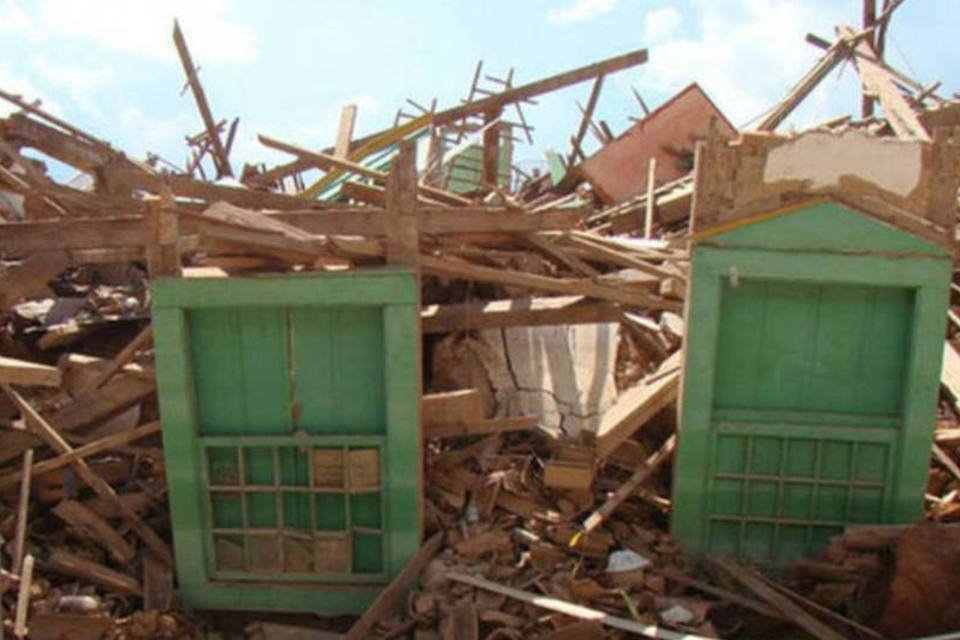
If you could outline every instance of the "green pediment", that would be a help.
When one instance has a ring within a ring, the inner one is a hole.
[[[868,215],[833,202],[810,205],[766,218],[761,215],[756,222],[748,223],[726,232],[706,235],[698,242],[723,247],[802,251],[824,251],[845,253],[886,252],[901,254],[917,254],[941,257],[950,255],[946,250],[909,232],[885,223]]]

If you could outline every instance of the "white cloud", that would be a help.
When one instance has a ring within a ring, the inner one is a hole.
[[[28,3],[17,0],[5,0],[0,7],[0,31],[16,32],[32,41],[56,41],[67,36],[90,42],[104,50],[141,55],[146,57],[165,60],[177,59],[172,39],[173,19],[179,18],[196,64],[216,62],[246,62],[258,55],[253,30],[228,18],[230,3],[226,0],[166,0],[162,2],[146,0],[99,0],[95,2],[83,2],[76,0],[38,0]]]
[[[617,75],[616,80],[625,90],[632,84],[668,95],[697,80],[736,126],[743,125],[773,106],[814,63],[821,52],[803,42],[807,31],[831,36],[833,26],[846,18],[835,5],[811,4],[805,0],[729,0],[719,3],[714,0],[693,0],[689,15],[694,17],[692,36],[668,37],[651,49],[649,62],[634,73]],[[836,110],[841,98],[825,89],[812,95],[803,105],[799,119],[808,124],[850,111],[850,105],[838,114]],[[825,87],[836,88],[836,78],[828,78],[822,83]],[[659,18],[662,27],[669,20]],[[651,29],[648,16],[647,30]]]
[[[676,8],[669,6],[651,10],[645,15],[644,30],[644,37],[645,43],[649,45],[657,43],[671,36],[682,23],[682,18],[680,13]]]
[[[14,71],[0,60],[0,88],[15,95],[19,95],[29,103],[40,99],[42,108],[54,115],[63,116],[63,108],[53,100],[30,79],[18,71]],[[17,106],[4,100],[0,100],[0,118],[20,110]]]
[[[573,0],[571,4],[563,7],[555,7],[548,10],[548,21],[552,23],[564,24],[591,20],[600,15],[612,11],[617,5],[619,0]]]
[[[66,90],[72,101],[87,112],[101,118],[102,112],[99,106],[98,90],[104,87],[113,77],[112,69],[104,67],[79,66],[60,62],[54,62],[41,54],[33,62],[31,66],[46,86],[55,86]]]

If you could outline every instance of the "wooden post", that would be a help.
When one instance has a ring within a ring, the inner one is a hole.
[[[863,14],[862,29],[867,30],[875,25],[876,15],[876,0],[863,0]],[[865,120],[873,115],[874,103],[873,97],[864,93],[862,96],[862,106],[861,104],[862,116]],[[876,47],[877,35],[875,32],[871,37]]]
[[[173,38],[189,85],[193,94],[212,148],[212,154],[217,171],[217,177],[232,177],[233,173],[225,148],[220,138],[219,132],[210,109],[205,93],[196,72],[196,68],[194,64],[178,22],[175,20],[174,25]]]
[[[29,554],[24,558],[23,567],[20,576],[20,583],[15,614],[14,629],[14,635],[18,638],[23,638],[27,637],[28,630],[26,624],[30,601],[30,594],[32,583],[32,578],[34,563],[34,557]]]
[[[178,216],[165,208],[166,202],[154,200],[149,202],[144,216],[145,254],[149,277],[168,276],[179,277],[181,273],[181,264],[179,246],[179,223]]]
[[[499,109],[485,113],[484,125],[486,128],[483,133],[483,182],[492,189],[496,189],[498,185],[500,158],[500,139],[501,125],[498,121],[503,111]]]
[[[399,143],[399,153],[390,170],[386,187],[386,262],[390,264],[414,266],[418,264],[419,250],[419,235],[417,215],[417,204],[416,143],[410,140],[404,140]]]
[[[23,566],[26,534],[27,529],[31,482],[33,470],[33,462],[34,452],[32,448],[23,453],[23,466],[21,470],[21,482],[19,498],[15,533],[13,565],[11,569],[14,573],[21,574]]]
[[[357,104],[347,104],[342,107],[340,117],[337,136],[335,143],[334,156],[341,158],[347,158],[356,120],[357,108]]]
[[[646,191],[646,202],[644,228],[644,238],[648,239],[652,237],[654,209],[655,207],[655,183],[656,161],[656,157],[651,157],[649,161]]]

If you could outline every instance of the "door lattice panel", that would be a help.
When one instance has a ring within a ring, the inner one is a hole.
[[[281,574],[284,580],[323,581],[338,578],[379,577],[383,572],[383,504],[381,492],[381,443],[375,439],[365,444],[336,446],[325,438],[321,447],[293,439],[258,438],[256,444],[245,445],[241,437],[237,445],[208,445],[204,447],[208,470],[209,526],[212,562],[211,573],[220,578],[263,580],[264,574]],[[265,445],[264,440],[277,441]]]

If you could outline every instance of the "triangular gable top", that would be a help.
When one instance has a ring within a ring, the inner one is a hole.
[[[693,236],[694,243],[733,248],[743,248],[798,251],[817,251],[855,254],[876,253],[941,257],[951,257],[950,251],[938,244],[895,226],[875,216],[831,200],[820,200],[789,208],[740,219],[726,225],[721,225]]]

